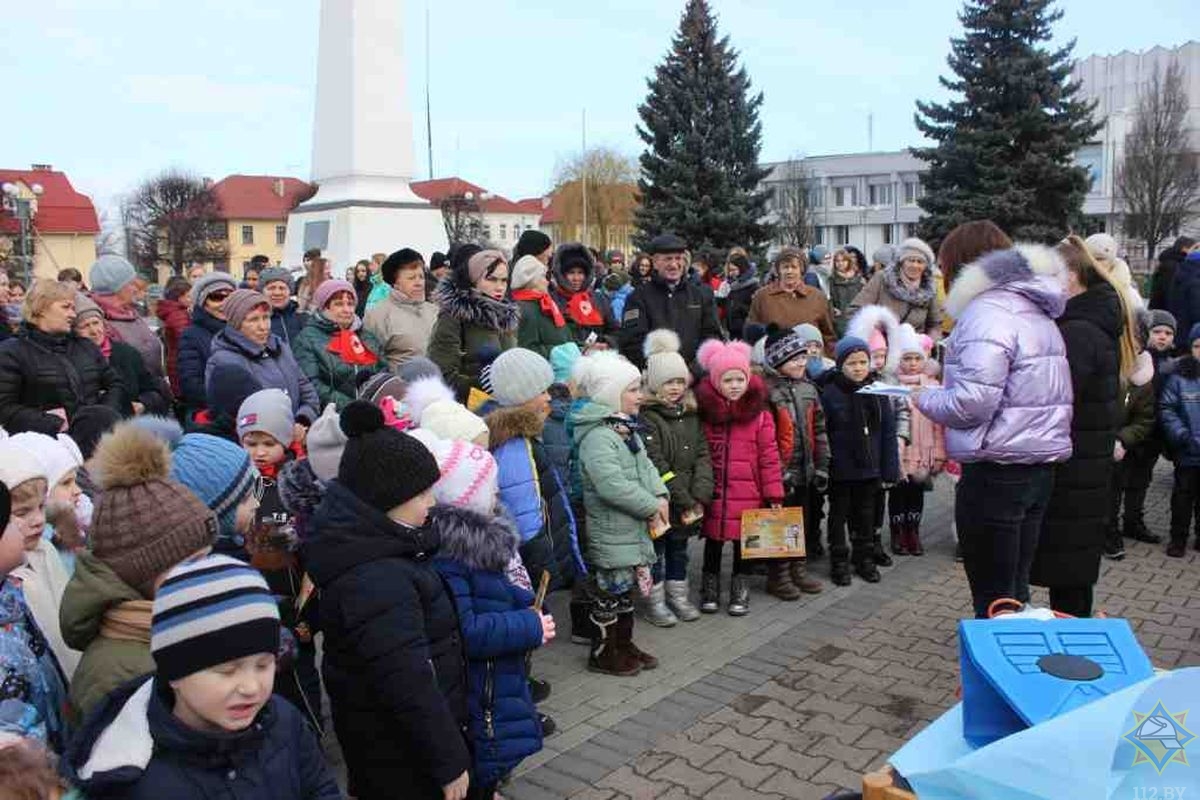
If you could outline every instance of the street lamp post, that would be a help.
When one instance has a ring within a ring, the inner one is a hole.
[[[32,225],[34,214],[34,200],[44,192],[43,187],[37,183],[32,184],[29,188],[34,198],[23,197],[19,188],[15,183],[7,182],[2,185],[3,195],[3,208],[17,219],[19,227],[17,246],[17,253],[22,262],[22,271],[25,287],[32,286],[33,266],[33,244]]]

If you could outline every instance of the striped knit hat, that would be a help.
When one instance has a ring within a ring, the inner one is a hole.
[[[178,564],[167,575],[154,598],[150,648],[160,677],[167,681],[177,680],[218,665],[251,655],[277,652],[280,639],[280,617],[276,603],[261,573],[238,560],[223,555],[211,555]]]
[[[247,495],[259,485],[258,474],[246,452],[239,446],[227,440],[207,434],[195,433],[182,436],[172,453],[171,477],[192,491],[217,517],[219,528],[218,538],[241,544],[236,527],[236,510]]]

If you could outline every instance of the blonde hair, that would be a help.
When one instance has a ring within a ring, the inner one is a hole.
[[[1124,289],[1114,278],[1109,269],[1103,267],[1094,259],[1082,238],[1072,233],[1057,248],[1070,270],[1076,274],[1082,286],[1089,289],[1100,281],[1108,283],[1114,290],[1121,306],[1123,325],[1118,341],[1120,360],[1120,377],[1125,380],[1135,370],[1139,346],[1136,340],[1136,320]]]
[[[22,319],[29,324],[34,325],[36,321],[53,303],[68,300],[74,302],[76,289],[69,284],[55,280],[40,280],[35,282],[33,286],[26,294],[22,303]]]

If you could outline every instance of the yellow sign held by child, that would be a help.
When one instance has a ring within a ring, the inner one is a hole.
[[[804,530],[803,508],[797,508],[755,509],[743,512],[741,524],[742,559],[764,559],[806,557]]]

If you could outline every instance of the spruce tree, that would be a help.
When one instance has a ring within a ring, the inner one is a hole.
[[[763,223],[767,195],[757,188],[769,171],[760,168],[761,124],[758,117],[763,95],[750,96],[751,83],[727,37],[719,37],[716,22],[705,0],[689,0],[669,53],[648,81],[649,94],[638,110],[641,121],[636,131],[647,146],[640,158],[641,174],[638,184],[641,204],[636,213],[638,235],[634,241],[642,247],[655,235],[669,230],[683,237],[693,247],[727,248],[738,245],[754,250],[768,242],[771,232]]]
[[[1052,24],[1063,16],[1050,0],[968,0],[959,16],[966,33],[953,41],[948,63],[955,76],[939,78],[941,85],[959,95],[946,104],[917,102],[916,126],[936,145],[912,150],[917,157],[930,163],[920,205],[928,215],[921,221],[922,236],[936,243],[958,224],[975,219],[990,218],[1015,239],[1049,242],[1060,238],[1080,220],[1082,202],[1089,186],[1085,168],[1073,164],[1074,153],[1101,127],[1092,120],[1093,105],[1076,99],[1079,86],[1069,81],[1074,40],[1057,50],[1048,49]]]

